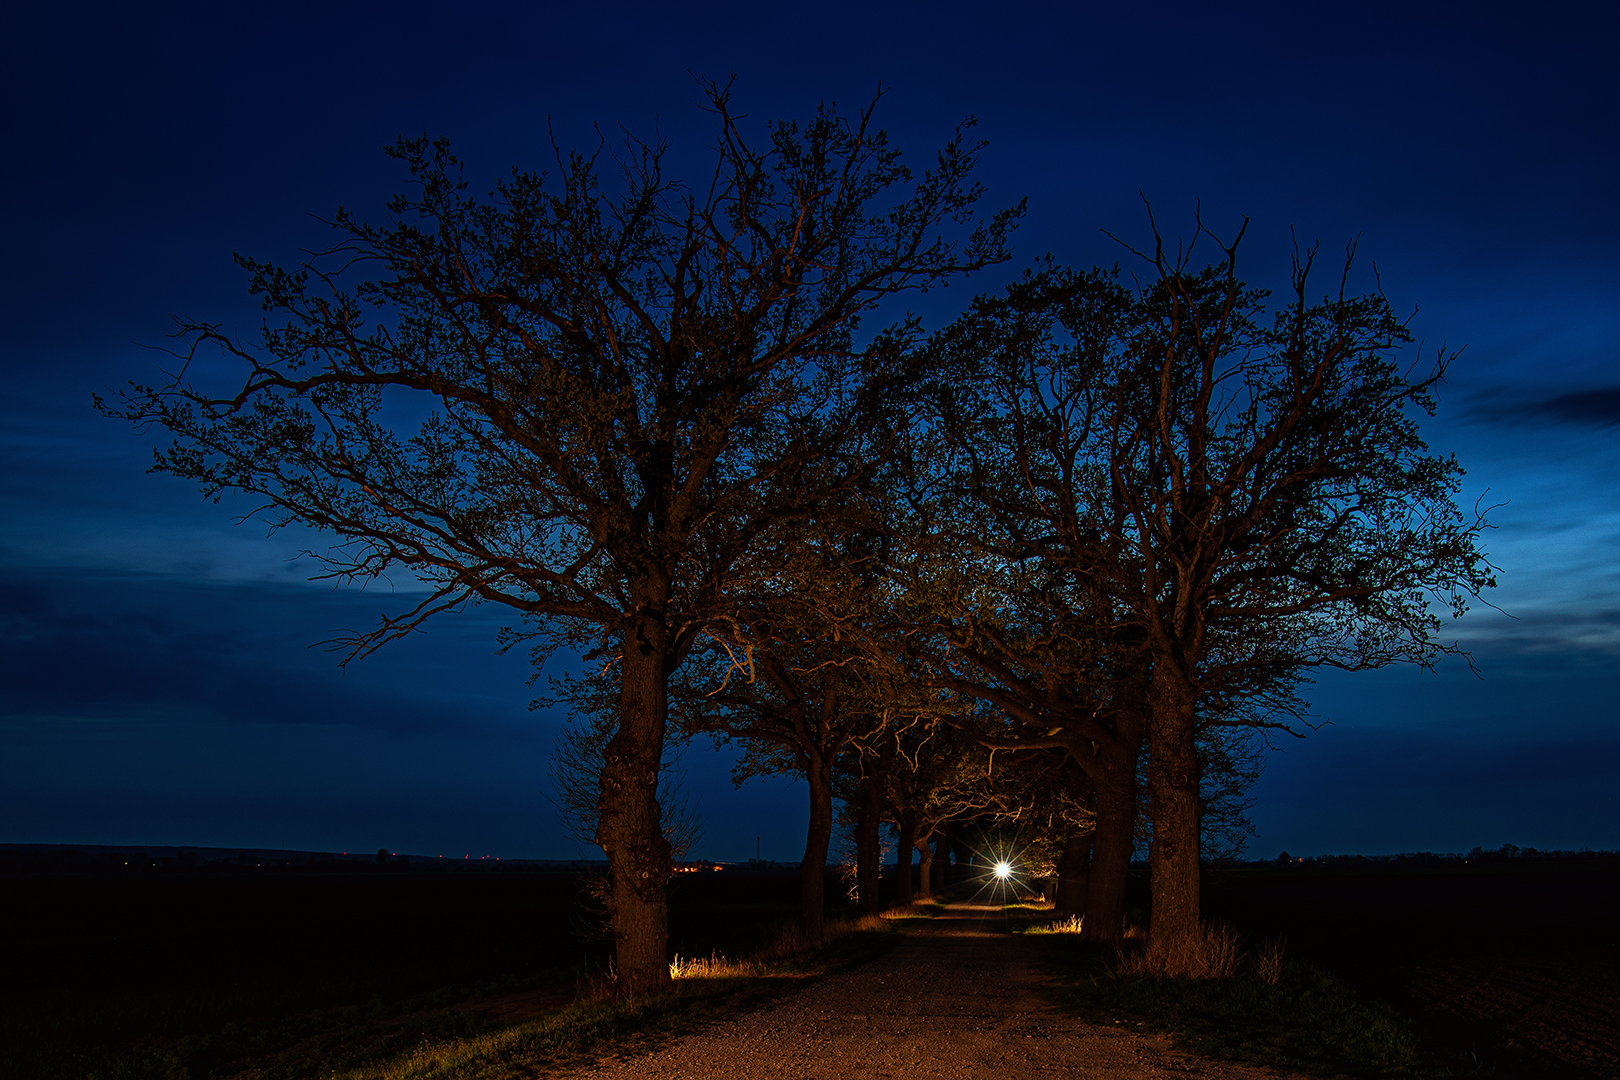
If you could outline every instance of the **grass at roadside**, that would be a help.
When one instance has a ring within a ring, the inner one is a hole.
[[[921,907],[882,916],[831,922],[825,942],[812,948],[788,928],[747,960],[730,961],[716,955],[701,960],[677,959],[671,969],[677,976],[669,991],[635,1000],[589,1000],[591,986],[582,986],[582,999],[541,1015],[515,1021],[494,1020],[456,1009],[436,1008],[375,1024],[332,1031],[271,1054],[233,1063],[233,1074],[258,1080],[491,1080],[529,1078],[599,1060],[645,1052],[664,1041],[756,1007],[798,987],[810,978],[859,964],[891,949],[908,923],[934,915],[934,909]],[[156,1048],[108,1059],[83,1073],[87,1080],[193,1080],[181,1063],[195,1056],[187,1047]]]
[[[1035,910],[1015,907],[1007,912],[1014,931],[1039,935],[1050,967],[1066,983],[1056,994],[1057,1005],[1090,1022],[1170,1034],[1176,1047],[1209,1058],[1317,1076],[1450,1080],[1477,1075],[1470,1062],[1449,1060],[1426,1046],[1416,1025],[1381,1004],[1367,1000],[1329,972],[1285,957],[1278,942],[1246,951],[1231,933],[1212,934],[1211,951],[1227,974],[1214,979],[1168,979],[1144,972],[1136,961],[1146,940],[1135,931],[1119,949],[1081,941],[1076,933],[1052,932],[1051,920]]]
[[[827,942],[810,949],[790,931],[760,951],[762,958],[737,962],[715,957],[694,961],[677,959],[671,969],[677,976],[670,991],[638,1000],[585,1001],[532,1020],[451,1039],[425,1038],[408,1052],[350,1069],[320,1071],[318,1075],[335,1080],[474,1080],[504,1080],[572,1066],[587,1061],[647,1052],[667,1039],[704,1027],[770,1000],[802,984],[808,978],[853,966],[889,951],[908,922],[933,915],[931,908],[829,924]]]

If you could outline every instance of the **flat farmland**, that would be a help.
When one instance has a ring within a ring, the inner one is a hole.
[[[322,869],[0,875],[0,913],[10,934],[0,962],[0,1075],[45,1079],[193,1080],[242,1076],[271,1080],[303,1080],[389,1058],[426,1039],[465,1040],[565,1005],[610,956],[598,916],[591,916],[587,878],[568,872]],[[1250,945],[1283,937],[1288,956],[1332,973],[1367,999],[1417,1023],[1440,1076],[1620,1078],[1620,873],[1610,865],[1452,865],[1428,869],[1300,867],[1211,871],[1206,878],[1205,916],[1233,925]],[[797,915],[796,874],[725,872],[677,876],[671,891],[671,948],[684,957],[746,956]],[[1145,880],[1132,880],[1132,921],[1147,920]]]
[[[1620,1076],[1620,870],[1584,865],[1488,863],[1476,866],[1374,870],[1311,869],[1215,871],[1205,889],[1205,916],[1229,922],[1251,938],[1284,937],[1289,955],[1315,963],[1419,1022],[1435,1041],[1464,1061],[1476,1063],[1478,1074],[1533,1078]]]
[[[9,933],[0,968],[0,1075],[48,1078],[111,1075],[191,1076],[230,1075],[236,1063],[281,1057],[308,1058],[341,1045],[405,1036],[401,1018],[433,1015],[447,1037],[490,1017],[503,1020],[566,1003],[587,974],[605,969],[610,952],[580,876],[568,872],[331,872],[215,872],[106,875],[16,875],[0,878],[0,916]],[[797,875],[720,872],[678,876],[671,889],[671,946],[683,956],[738,955],[754,949],[797,913]]]

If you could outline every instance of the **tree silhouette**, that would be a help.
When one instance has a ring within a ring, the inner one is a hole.
[[[968,179],[980,147],[959,133],[916,178],[871,119],[876,101],[851,119],[825,106],[804,124],[771,124],[763,148],[746,139],[724,86],[707,85],[718,134],[712,173],[690,189],[662,175],[664,147],[628,140],[619,157],[559,152],[556,178],[517,170],[482,200],[472,196],[447,143],[410,138],[389,152],[407,167],[413,188],[389,203],[390,224],[375,227],[340,209],[336,245],[293,271],[239,257],[271,318],[256,340],[241,340],[206,322],[182,322],[188,362],[215,345],[246,370],[235,382],[189,362],[166,384],[134,387],[105,411],[174,435],[156,468],[196,481],[208,497],[233,489],[257,494],[273,527],[299,522],[336,536],[334,547],[312,554],[336,580],[370,579],[398,569],[429,588],[420,604],[340,640],[352,659],[413,631],[431,616],[475,602],[500,603],[532,619],[542,645],[591,629],[618,676],[617,722],[603,756],[597,836],[611,866],[610,916],[622,989],[633,994],[667,982],[667,886],[671,861],[655,793],[667,723],[667,676],[722,614],[738,579],[770,571],[749,560],[754,538],[773,524],[801,516],[864,470],[867,404],[892,376],[901,349],[858,345],[857,321],[884,298],[1001,260],[1016,209],[974,224],[980,189]]]
[[[940,338],[950,362],[940,395],[962,490],[987,524],[987,553],[1061,576],[1104,600],[1111,621],[1129,633],[1106,644],[1135,652],[1145,671],[1153,909],[1148,961],[1170,975],[1196,971],[1203,938],[1199,910],[1200,736],[1209,724],[1291,728],[1291,689],[1302,670],[1322,664],[1355,670],[1400,661],[1431,663],[1444,652],[1433,600],[1460,615],[1467,598],[1493,583],[1477,542],[1483,520],[1463,517],[1454,502],[1461,468],[1427,452],[1411,411],[1433,411],[1432,391],[1450,357],[1443,355],[1415,378],[1392,359],[1411,338],[1383,294],[1350,295],[1348,255],[1336,293],[1314,302],[1307,293],[1314,252],[1296,253],[1291,294],[1269,320],[1265,295],[1237,277],[1237,242],[1222,244],[1215,264],[1197,269],[1193,249],[1216,239],[1199,225],[1193,241],[1171,256],[1156,232],[1148,285],[1130,289],[1113,273],[1046,270],[1014,285],[1004,298],[985,299]]]

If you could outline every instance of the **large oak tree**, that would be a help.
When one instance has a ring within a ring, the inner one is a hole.
[[[769,125],[762,146],[747,139],[722,87],[707,88],[718,131],[712,171],[688,188],[663,175],[664,147],[629,141],[619,155],[559,153],[555,175],[516,170],[483,198],[473,195],[446,143],[403,139],[390,153],[407,167],[413,187],[391,201],[386,225],[338,212],[334,247],[291,270],[239,257],[269,317],[257,338],[240,338],[204,321],[183,323],[187,358],[215,345],[240,364],[241,377],[220,383],[184,366],[167,383],[135,386],[107,411],[173,434],[156,467],[197,482],[206,496],[233,489],[258,495],[273,526],[303,522],[335,537],[334,547],[313,554],[337,580],[368,579],[397,570],[427,586],[425,599],[345,642],[358,656],[470,602],[492,602],[554,625],[593,626],[619,679],[618,721],[604,753],[597,838],[611,865],[610,915],[623,987],[635,993],[666,982],[668,852],[655,791],[665,738],[668,678],[696,639],[724,613],[735,582],[761,569],[749,560],[755,535],[808,511],[861,469],[862,412],[898,352],[859,345],[857,321],[884,298],[1001,260],[1015,210],[975,223],[980,190],[969,179],[979,147],[958,133],[921,176],[913,176],[866,109],[851,119],[826,106],[806,122]]]
[[[1296,256],[1290,292],[1277,307],[1237,275],[1237,243],[1221,244],[1200,226],[1193,242],[1171,256],[1160,243],[1142,255],[1151,270],[1147,284],[1133,289],[1109,272],[1039,274],[980,304],[942,339],[957,366],[943,384],[943,428],[956,450],[956,489],[977,508],[986,529],[976,545],[990,557],[1049,569],[1105,599],[1113,623],[1144,666],[1153,905],[1149,957],[1169,975],[1199,970],[1200,737],[1207,724],[1288,724],[1270,705],[1287,699],[1301,672],[1320,664],[1355,669],[1402,661],[1430,663],[1443,652],[1435,608],[1460,613],[1467,598],[1492,583],[1477,542],[1482,520],[1462,514],[1454,502],[1461,471],[1454,459],[1432,455],[1418,433],[1417,416],[1431,411],[1445,356],[1415,373],[1396,359],[1411,337],[1383,294],[1351,294],[1349,258],[1333,292],[1317,300],[1309,294],[1313,252]],[[1220,249],[1214,264],[1198,267],[1192,253],[1209,242]]]

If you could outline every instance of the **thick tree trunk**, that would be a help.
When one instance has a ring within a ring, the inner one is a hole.
[[[879,785],[868,776],[862,780],[857,814],[855,834],[857,852],[856,881],[858,909],[864,914],[874,914],[880,911],[881,852],[880,837],[882,793]]]
[[[662,604],[643,604],[627,628],[623,652],[618,730],[605,749],[599,801],[597,841],[608,858],[611,876],[608,904],[620,993],[630,996],[658,989],[669,983],[668,958],[667,888],[671,873],[671,848],[663,833],[656,788],[663,752],[667,712],[666,629],[659,613]]]
[[[1195,742],[1195,697],[1191,687],[1173,673],[1162,670],[1155,674],[1152,696],[1148,774],[1150,812],[1153,824],[1153,840],[1150,854],[1152,906],[1148,951],[1149,962],[1170,977],[1198,976],[1203,949],[1200,904],[1199,770]]]
[[[1092,833],[1072,833],[1066,838],[1064,850],[1057,867],[1058,880],[1055,907],[1058,912],[1067,915],[1085,915],[1087,911],[1087,900],[1088,882],[1091,858]]]
[[[930,846],[928,837],[920,837],[914,842],[919,855],[918,887],[916,899],[921,900],[932,899],[932,890],[933,852]]]
[[[913,900],[912,867],[912,853],[916,843],[917,827],[915,822],[903,819],[898,826],[898,842],[896,856],[896,902],[901,906],[910,905]]]
[[[1134,783],[1127,785],[1097,785],[1097,816],[1092,837],[1092,853],[1086,890],[1086,920],[1081,935],[1087,940],[1113,943],[1122,939],[1126,886],[1131,856],[1134,850],[1137,807],[1136,790]],[[1135,772],[1135,758],[1133,754],[1130,766],[1131,774]]]
[[[1138,806],[1138,765],[1147,731],[1149,711],[1145,668],[1119,682],[1110,719],[1111,739],[1096,744],[1093,754],[1075,760],[1085,771],[1095,802],[1096,814],[1086,892],[1086,918],[1081,935],[1092,942],[1117,943],[1122,939],[1126,888],[1131,857],[1134,851]]]
[[[800,868],[801,900],[801,922],[805,933],[810,940],[819,942],[824,932],[824,892],[826,868],[833,818],[831,771],[832,760],[830,756],[813,753],[808,761],[806,772],[809,787],[810,809],[806,847]]]
[[[884,810],[884,787],[886,774],[895,754],[892,737],[878,754],[864,757],[862,761],[863,775],[860,786],[860,804],[857,810],[856,842],[857,846],[857,894],[859,910],[864,914],[876,914],[882,910],[881,891],[882,864],[881,859],[881,828]]]

